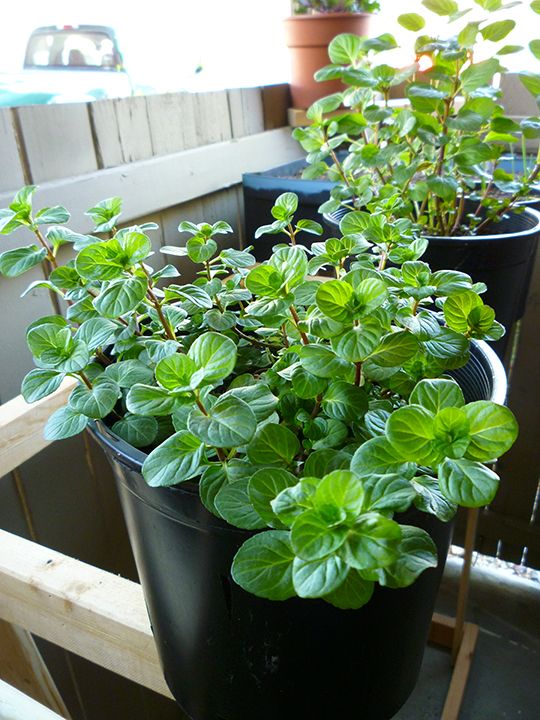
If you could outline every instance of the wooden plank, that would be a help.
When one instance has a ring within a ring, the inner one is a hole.
[[[287,126],[288,122],[287,110],[290,105],[290,88],[288,84],[280,84],[278,85],[265,86],[261,88],[263,106],[264,126],[266,130],[274,129]]]
[[[261,132],[265,130],[262,97],[260,88],[244,88],[228,90],[228,96],[233,137],[240,137]]]
[[[171,696],[162,675],[141,589],[139,585],[0,530],[0,616],[12,623],[22,626],[31,632],[167,697]]]
[[[430,629],[428,640],[429,644],[439,645],[449,650],[452,646],[456,623],[455,618],[443,615],[438,613],[434,613]]]
[[[24,694],[12,686],[0,680],[0,717],[3,720],[62,720],[63,716],[58,714]]]
[[[65,178],[94,171],[98,168],[87,104],[75,104],[41,105],[19,107],[15,110],[22,136],[32,182],[41,183],[60,178]]]
[[[18,188],[25,184],[25,177],[21,158],[19,154],[18,140],[15,128],[13,110],[6,108],[0,108],[0,191]]]
[[[125,164],[153,157],[153,151],[147,111],[146,100],[144,96],[127,97],[114,100],[116,114],[123,161]]]
[[[479,632],[478,626],[467,622],[464,627],[464,633],[455,665],[449,689],[441,718],[441,720],[458,720],[461,707],[475,650]]]
[[[70,378],[65,380],[57,391],[49,396],[31,405],[25,402],[21,395],[0,406],[0,473],[4,475],[20,465],[51,443],[43,438],[43,428],[49,416],[66,402],[69,395],[77,381]]]
[[[197,145],[199,146],[222,142],[232,138],[232,131],[228,100],[227,91],[212,92],[200,93],[193,95],[195,127],[197,138]]]
[[[32,637],[27,631],[0,620],[0,678],[35,701],[58,713],[65,718],[69,717],[68,711]],[[0,702],[0,717],[2,717],[2,706]]]
[[[149,125],[154,155],[164,155],[190,149],[197,146],[197,133],[195,119],[194,94],[185,92],[153,95],[146,98]]]
[[[232,186],[240,182],[243,172],[259,171],[303,157],[303,152],[298,144],[292,139],[288,128],[282,128],[151,159],[49,183],[43,183],[36,193],[36,207],[63,203],[72,213],[71,228],[77,231],[88,231],[92,228],[90,220],[84,217],[84,212],[98,200],[111,196],[120,196],[124,198],[123,222],[127,222]],[[11,200],[12,195],[0,194],[0,207],[6,206]]]
[[[89,113],[94,139],[96,156],[99,168],[105,168],[114,167],[123,164],[123,158],[122,149],[114,99],[93,102],[89,107]]]

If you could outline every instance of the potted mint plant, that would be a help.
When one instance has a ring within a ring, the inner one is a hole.
[[[327,60],[327,49],[330,42],[336,35],[347,32],[362,35],[368,35],[371,15],[380,9],[380,4],[375,0],[292,0],[293,15],[284,21],[286,43],[289,48],[291,57],[291,94],[294,108],[306,108],[325,94],[339,90],[342,86],[339,80],[332,80],[321,87],[314,79],[314,74]]]
[[[304,174],[309,180],[323,173],[335,181],[330,200],[322,205],[323,212],[365,210],[413,222],[423,234],[427,260],[436,268],[460,268],[489,285],[488,300],[509,329],[522,312],[540,227],[539,216],[523,209],[522,201],[532,193],[540,172],[540,156],[522,172],[511,173],[503,159],[510,146],[540,135],[539,117],[525,118],[519,123],[506,115],[493,80],[503,70],[504,56],[523,48],[505,43],[506,36],[517,26],[514,20],[499,18],[506,6],[501,2],[477,2],[474,16],[453,0],[424,0],[424,8],[453,22],[451,37],[442,39],[430,34],[424,17],[416,13],[405,13],[397,19],[406,28],[417,34],[414,43],[416,57],[409,67],[393,67],[378,60],[379,48],[368,44],[364,38],[348,34],[337,37],[329,46],[331,62],[316,75],[319,80],[340,79],[348,88],[318,101],[307,113],[313,124],[294,133],[308,154],[309,167]],[[534,96],[540,95],[540,74],[529,71],[520,74],[521,81]],[[403,86],[409,102],[407,107],[389,102],[393,86]],[[480,43],[490,48],[490,59],[477,61]],[[530,42],[531,53],[538,59],[538,41]],[[539,8],[534,2],[530,13],[533,23]],[[337,148],[348,148],[344,159],[338,157]],[[419,71],[419,59],[430,68]]]
[[[423,244],[411,220],[352,211],[341,221],[342,237],[329,239],[315,256],[295,242],[306,223],[295,219],[297,197],[287,193],[276,201],[271,229],[284,237],[268,262],[255,266],[248,250],[219,249],[219,237],[232,229],[225,223],[179,224],[186,243],[164,247],[164,254],[184,257],[199,268],[194,284],[178,285],[177,270],[169,264],[156,272],[151,266],[150,224],[119,229],[120,199],[105,200],[88,211],[96,226],[93,235],[76,234],[66,227],[70,214],[62,207],[32,210],[33,187],[25,187],[0,214],[0,233],[30,231],[35,242],[0,254],[0,273],[12,278],[43,262],[48,279],[34,283],[58,294],[67,306],[66,317],[48,316],[31,323],[26,337],[37,367],[24,378],[22,392],[29,403],[49,395],[67,376],[79,380],[67,403],[50,417],[44,433],[53,441],[90,429],[112,462],[166,680],[180,705],[194,720],[349,717],[359,709],[371,720],[389,719],[407,699],[416,682],[457,506],[479,507],[492,501],[500,479],[488,464],[510,448],[518,433],[515,418],[504,405],[504,372],[485,342],[503,332],[470,277],[458,271],[433,271],[417,257]],[[70,244],[76,255],[65,264],[58,263],[58,249]],[[336,279],[315,276],[324,262]],[[388,267],[388,237],[393,237],[392,267]]]

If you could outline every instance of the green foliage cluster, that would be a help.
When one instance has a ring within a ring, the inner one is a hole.
[[[293,133],[307,153],[309,166],[303,176],[312,179],[326,174],[336,183],[330,200],[322,205],[321,212],[333,212],[343,206],[348,209],[379,208],[394,218],[409,218],[428,235],[447,236],[480,233],[531,194],[540,173],[540,154],[532,164],[511,172],[501,166],[501,156],[517,146],[525,156],[526,139],[540,138],[540,116],[515,120],[504,111],[502,95],[493,79],[505,70],[502,63],[506,55],[522,50],[522,46],[505,44],[505,38],[517,27],[514,19],[497,19],[497,13],[523,3],[498,0],[475,0],[476,10],[461,8],[456,0],[422,0],[426,10],[448,18],[449,28],[456,27],[450,38],[443,39],[427,34],[425,18],[417,13],[404,13],[397,18],[401,25],[415,34],[415,54],[409,67],[394,67],[378,59],[380,54],[398,47],[395,38],[387,33],[373,39],[343,33],[328,46],[331,63],[316,74],[318,81],[341,79],[346,89],[314,103],[307,113],[312,124]],[[540,73],[530,70],[519,73],[522,84],[538,100],[540,96]],[[390,101],[391,92],[399,85],[409,104]],[[493,47],[490,58],[477,61],[479,43]],[[531,59],[540,59],[540,39],[530,42]],[[532,2],[531,23],[538,22],[539,2]],[[429,60],[431,67],[421,72],[419,60]]]
[[[335,13],[339,12],[348,13],[373,13],[380,10],[380,3],[376,0],[294,0],[293,5],[293,13],[299,15],[311,13]]]
[[[67,307],[66,316],[46,316],[29,325],[26,338],[37,367],[24,378],[22,392],[28,402],[36,401],[55,391],[66,376],[80,380],[65,406],[53,413],[45,429],[50,441],[70,437],[100,419],[129,444],[148,453],[142,472],[149,485],[161,488],[197,479],[203,506],[229,524],[253,532],[233,559],[232,576],[246,590],[269,599],[322,598],[340,608],[359,608],[369,600],[376,582],[392,588],[408,586],[425,569],[437,564],[436,548],[426,531],[400,522],[400,513],[413,506],[448,522],[459,505],[476,508],[492,501],[499,477],[485,465],[510,448],[518,431],[511,411],[489,401],[466,403],[459,385],[445,373],[467,363],[471,339],[497,339],[504,331],[480,297],[485,288],[460,271],[432,271],[420,258],[426,246],[408,219],[391,220],[383,213],[351,212],[342,219],[340,236],[313,244],[311,251],[295,243],[299,233],[321,234],[318,223],[295,219],[298,198],[289,192],[279,197],[272,211],[274,222],[258,232],[284,234],[288,242],[276,245],[270,260],[257,266],[248,250],[220,249],[219,237],[232,231],[227,223],[180,223],[186,244],[163,247],[163,253],[184,257],[199,268],[193,284],[177,284],[178,270],[170,264],[156,271],[150,266],[152,224],[117,229],[122,204],[118,198],[107,199],[87,212],[95,224],[94,235],[81,235],[65,227],[70,215],[62,206],[32,211],[33,187],[25,187],[0,214],[0,232],[5,235],[22,228],[34,234],[37,243],[1,253],[1,274],[14,277],[43,262],[49,279],[33,283],[56,293]],[[58,262],[58,249],[69,243],[76,255],[62,266]],[[323,267],[333,278],[315,275]]]

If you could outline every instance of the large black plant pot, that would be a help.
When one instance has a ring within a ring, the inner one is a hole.
[[[500,357],[505,355],[512,327],[524,314],[540,231],[540,213],[528,207],[519,213],[510,212],[499,222],[490,225],[485,232],[476,236],[462,236],[448,237],[428,236],[429,247],[421,259],[429,264],[433,270],[453,269],[469,274],[475,282],[484,282],[488,289],[482,299],[495,310],[497,320],[505,326],[507,334],[493,346]],[[346,210],[341,209],[332,214],[324,216],[326,222],[335,230]],[[471,212],[477,206],[471,202]]]
[[[389,720],[400,708],[415,687],[428,634],[437,591],[451,537],[451,525],[414,510],[399,519],[427,529],[438,546],[439,568],[425,571],[413,586],[399,590],[378,588],[369,604],[358,611],[341,611],[323,602],[294,599],[279,603],[256,598],[235,585],[230,576],[231,559],[249,533],[232,528],[206,511],[199,500],[196,484],[188,483],[172,488],[148,488],[140,473],[145,454],[131,447],[99,423],[93,426],[94,435],[104,448],[113,467],[166,681],[180,706],[194,720],[284,720],[346,718]],[[468,365],[454,373],[468,400],[489,399],[504,400],[505,373],[494,354],[482,343],[477,343]]]

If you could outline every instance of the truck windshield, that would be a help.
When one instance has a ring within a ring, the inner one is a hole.
[[[122,60],[113,40],[110,36],[103,32],[95,31],[84,31],[74,28],[69,29],[49,30],[32,34],[27,47],[25,59],[25,68],[41,68],[45,67],[58,68],[81,68],[118,70],[122,69]]]

